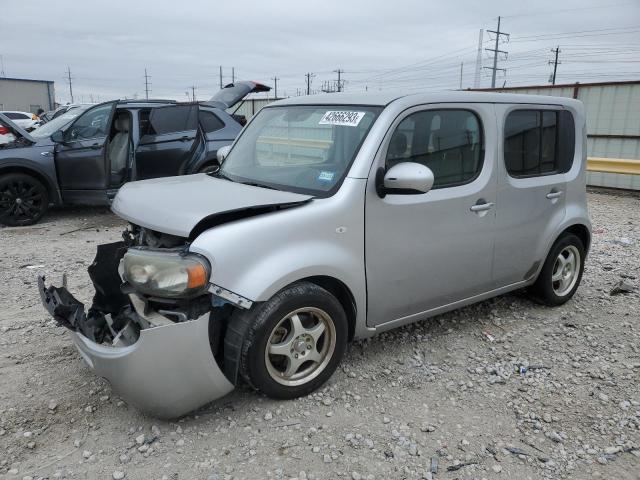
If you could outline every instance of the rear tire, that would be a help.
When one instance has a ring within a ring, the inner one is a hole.
[[[565,234],[558,239],[552,247],[540,273],[531,291],[535,299],[548,306],[555,306],[563,304],[572,298],[580,283],[584,270],[585,248],[581,240],[575,234]]]
[[[49,196],[46,187],[37,179],[31,175],[19,173],[13,173],[0,176],[0,223],[9,226],[25,226],[37,223],[46,212],[49,206]]]
[[[237,310],[230,319],[225,337],[225,369],[228,377],[235,381],[236,371],[254,388],[275,399],[291,399],[309,394],[321,386],[335,371],[346,349],[348,334],[347,318],[340,302],[328,291],[312,283],[300,282],[283,289],[266,302],[255,305],[250,310]]]

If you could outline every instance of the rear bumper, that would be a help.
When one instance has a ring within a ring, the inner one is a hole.
[[[176,418],[225,395],[233,390],[233,386],[226,378],[214,359],[209,343],[208,314],[195,320],[141,330],[139,340],[133,346],[115,347],[97,344],[78,332],[71,332],[74,343],[90,368],[110,383],[114,391],[131,404],[154,416],[164,418]]]

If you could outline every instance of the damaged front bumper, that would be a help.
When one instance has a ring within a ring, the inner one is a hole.
[[[44,277],[39,277],[39,289],[43,305],[59,324],[69,329],[72,338],[81,355],[91,369],[110,383],[114,391],[129,403],[154,416],[164,418],[176,418],[229,393],[234,387],[227,379],[216,362],[211,348],[209,331],[210,313],[206,313],[192,320],[177,322],[156,313],[154,317],[144,314],[142,305],[126,296],[113,301],[114,296],[95,274],[91,277],[97,292],[92,307],[86,314],[83,304],[74,298],[65,287],[46,286]],[[108,268],[101,268],[101,249],[92,267],[113,276],[113,261],[115,257],[113,249],[102,251],[102,257],[107,257]]]
[[[100,376],[108,380],[114,391],[131,404],[152,415],[162,418],[176,418],[229,393],[234,387],[226,378],[213,357],[209,343],[208,329],[209,315],[204,315],[200,319],[141,330],[139,340],[132,345],[123,347],[112,347],[95,343],[76,331],[70,334],[85,362]]]

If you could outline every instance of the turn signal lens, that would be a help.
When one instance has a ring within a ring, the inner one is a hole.
[[[207,282],[207,272],[203,264],[199,264],[187,266],[188,281],[187,285],[189,289],[195,289],[200,288],[206,286]]]

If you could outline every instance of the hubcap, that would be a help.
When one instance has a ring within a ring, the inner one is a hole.
[[[318,376],[326,367],[332,357],[336,344],[336,333],[334,324],[330,316],[322,310],[314,307],[305,307],[292,312],[280,320],[270,335],[265,352],[265,361],[268,373],[277,382],[286,386],[295,386],[303,384]]]
[[[576,283],[579,276],[581,265],[580,253],[575,246],[571,245],[564,248],[559,254],[555,261],[551,280],[554,292],[559,296],[565,296],[572,290]]]
[[[0,215],[10,216],[19,220],[28,220],[37,216],[43,207],[44,198],[42,194],[34,184],[25,180],[17,180],[0,184]]]

